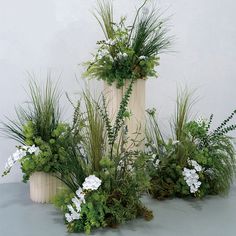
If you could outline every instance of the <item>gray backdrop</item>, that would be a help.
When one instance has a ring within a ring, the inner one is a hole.
[[[48,69],[52,69],[56,81],[60,74],[60,84],[63,91],[67,91],[75,100],[84,83],[80,80],[82,69],[78,64],[90,58],[90,53],[96,48],[96,40],[101,39],[102,35],[101,31],[91,12],[96,4],[96,0],[0,0],[0,77],[1,81],[0,94],[0,120],[5,120],[4,115],[14,118],[14,106],[23,103],[26,99],[25,89],[27,85],[27,71],[35,73],[39,80],[43,82]],[[236,4],[235,0],[160,0],[152,2],[158,3],[162,10],[166,10],[166,15],[172,15],[170,22],[172,26],[171,32],[176,38],[173,47],[174,53],[161,56],[161,64],[158,69],[159,79],[150,79],[147,83],[147,107],[158,107],[160,113],[159,118],[162,126],[167,130],[170,113],[173,113],[177,85],[186,85],[198,89],[196,95],[200,98],[195,107],[194,112],[208,117],[211,113],[215,113],[215,123],[219,122],[236,107],[235,83],[236,73],[236,48],[235,44],[236,40],[235,14]],[[116,16],[123,15],[133,16],[134,10],[142,1],[132,0],[115,0]],[[0,171],[4,169],[5,162],[9,155],[15,150],[13,141],[0,138]],[[19,165],[12,170],[10,175],[4,178],[0,178],[0,183],[7,182],[16,182],[21,180]],[[65,119],[70,119],[72,111],[63,95],[62,103]],[[93,81],[91,88],[101,88],[101,83]]]

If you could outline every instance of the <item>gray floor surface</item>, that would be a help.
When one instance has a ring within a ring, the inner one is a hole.
[[[137,236],[141,235],[156,236],[236,236],[236,188],[234,185],[228,197],[210,197],[202,201],[176,199],[164,201],[158,201],[145,197],[144,201],[154,212],[155,219],[149,222],[139,219],[124,225],[117,229],[113,229],[99,230],[91,234],[97,236],[105,235],[106,236]],[[29,185],[19,184],[0,184],[0,236],[48,236],[85,235],[83,234],[67,234],[62,215],[52,205],[46,204],[36,204],[31,202],[29,198]]]

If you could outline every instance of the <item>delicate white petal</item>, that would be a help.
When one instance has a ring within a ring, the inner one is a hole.
[[[65,216],[67,222],[69,223],[73,221],[73,220],[72,216],[68,213],[66,213]]]
[[[91,176],[87,177],[82,185],[83,185],[83,189],[86,190],[97,190],[100,186],[102,181],[94,175],[89,175]]]
[[[75,198],[72,198],[72,202],[75,204],[77,212],[80,212],[81,210],[81,202],[77,197],[73,197]]]

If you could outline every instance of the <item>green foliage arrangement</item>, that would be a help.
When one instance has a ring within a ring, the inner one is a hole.
[[[212,114],[208,120],[205,119],[191,120],[189,116],[192,104],[190,95],[186,90],[177,98],[176,115],[171,125],[173,132],[173,136],[169,139],[164,138],[157,122],[155,115],[155,111],[151,110],[148,111],[150,120],[147,132],[147,148],[150,159],[149,164],[149,169],[151,177],[151,185],[150,192],[154,198],[163,199],[170,197],[184,197],[191,196],[201,198],[207,195],[223,194],[227,193],[234,178],[236,169],[235,164],[235,151],[232,138],[228,136],[228,132],[236,129],[236,125],[230,125],[229,123],[235,115],[235,111],[215,129],[211,130],[210,128],[213,118]]]
[[[132,80],[122,100],[118,113],[114,123],[110,120],[106,107],[106,102],[104,96],[97,100],[93,99],[89,93],[84,93],[82,98],[75,107],[73,130],[69,131],[73,134],[76,145],[67,148],[70,154],[62,168],[58,168],[59,178],[68,186],[69,190],[64,193],[57,196],[54,202],[65,214],[66,223],[69,232],[83,232],[90,233],[92,229],[106,226],[111,227],[115,227],[129,220],[139,217],[143,217],[149,221],[153,216],[152,212],[145,207],[140,199],[143,192],[148,189],[149,183],[149,177],[147,173],[146,164],[147,156],[132,148],[132,145],[127,145],[128,139],[125,123],[127,106],[132,90],[132,85]],[[92,179],[89,183],[98,181],[99,185],[92,191],[85,188],[85,183],[88,179]],[[85,112],[81,108],[85,106]]]
[[[58,166],[61,165],[67,157],[66,144],[68,137],[65,136],[69,127],[68,125],[60,121],[60,110],[58,106],[60,95],[57,89],[57,86],[53,86],[49,76],[45,86],[46,87],[41,87],[33,79],[29,84],[29,100],[24,108],[21,106],[16,109],[17,120],[8,119],[8,123],[2,123],[2,127],[1,130],[4,135],[20,143],[15,153],[9,158],[5,168],[4,175],[8,173],[15,162],[20,161],[23,174],[24,172],[23,181],[26,182],[31,174],[36,171],[42,171],[48,173],[54,173]]]
[[[115,24],[113,17],[113,4],[109,1],[98,1],[98,9],[95,16],[104,33],[105,39],[97,42],[98,46],[98,50],[91,61],[85,63],[87,69],[84,75],[88,77],[106,81],[109,84],[115,83],[118,88],[122,87],[126,80],[144,79],[148,77],[158,77],[155,68],[159,63],[159,54],[165,51],[169,48],[171,38],[167,36],[168,30],[166,26],[166,20],[162,20],[158,10],[154,9],[147,13],[141,11],[148,1],[145,0],[141,7],[137,10],[135,18],[131,26],[127,26],[125,17],[121,17],[120,22]]]

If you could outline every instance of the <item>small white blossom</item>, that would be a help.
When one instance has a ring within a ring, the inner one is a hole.
[[[154,167],[157,168],[159,166],[160,160],[157,158],[157,154],[152,154],[151,160]]]
[[[174,145],[178,144],[180,141],[178,140],[173,140],[172,143]]]
[[[184,179],[186,182],[186,183],[190,188],[190,192],[193,193],[197,192],[199,187],[201,186],[201,182],[199,180],[199,176],[196,171],[196,169],[192,169],[184,168],[183,172],[182,173],[184,177]],[[189,162],[193,163],[189,160],[188,162]],[[194,162],[192,162],[196,164],[199,164]]]
[[[38,155],[38,154],[40,151],[40,149],[34,145],[32,146],[23,146],[18,148],[8,159],[6,165],[5,163],[5,167],[4,171],[5,173],[9,172],[13,165],[18,161],[19,161],[27,155],[27,153],[32,154]]]
[[[7,163],[9,167],[12,167],[15,161],[14,160],[11,156],[8,158],[8,159]]]
[[[117,55],[118,58],[121,59],[122,59],[123,55],[120,51]]]
[[[97,190],[101,184],[102,181],[94,175],[91,175],[87,177],[82,185],[83,185],[83,189],[81,188],[79,188],[76,192],[76,196],[71,199],[71,200],[74,205],[76,209],[76,211],[72,205],[67,205],[67,207],[70,213],[66,213],[65,216],[67,222],[69,223],[73,221],[74,220],[78,220],[80,219],[81,205],[82,203],[85,204],[85,192],[82,190]]]
[[[114,63],[114,60],[112,56],[110,54],[108,57],[112,63],[113,61]]]
[[[77,212],[80,212],[81,210],[81,202],[82,204],[81,200],[76,197],[75,197],[71,199],[73,200],[72,201],[75,205]]]
[[[188,160],[188,163],[193,166],[195,170],[199,172],[202,171],[202,166],[198,164],[195,160]]]
[[[83,184],[83,189],[86,190],[97,190],[100,186],[102,181],[94,175],[90,175],[88,178],[87,176]]]
[[[201,117],[199,117],[196,121],[199,126],[203,126],[207,121],[205,118]]]
[[[152,154],[152,160],[154,160],[155,159],[157,155],[156,154]]]
[[[77,212],[75,210],[72,206],[73,205],[67,205],[67,207],[71,214],[71,216],[73,220],[77,220],[80,219],[80,214]]]
[[[82,203],[85,203],[85,194],[82,189],[83,188],[79,188],[76,192],[76,194]]]
[[[133,165],[129,164],[127,166],[127,171],[128,171],[132,172],[133,170]]]
[[[111,39],[109,39],[105,41],[105,43],[111,46],[114,46],[116,43],[116,41]]]
[[[108,55],[110,53],[106,50],[104,49],[99,51],[98,51],[97,55],[97,59],[99,59],[99,60],[103,58],[103,57]]]
[[[69,223],[73,221],[73,220],[72,216],[68,213],[66,213],[65,216],[67,222]]]
[[[161,160],[157,159],[156,160],[153,164],[156,169],[159,165],[160,163],[160,161]]]
[[[35,145],[33,145],[27,148],[29,149],[27,151],[31,154],[33,154],[38,155],[40,150],[38,146],[37,148]]]
[[[146,56],[143,56],[143,55],[138,58],[141,60],[145,60],[146,58]]]
[[[128,57],[128,55],[129,54],[120,52],[118,53],[117,54],[117,58],[121,60],[122,59]]]
[[[198,191],[198,187],[197,189],[194,185],[191,185],[190,188],[190,192],[193,193],[197,192]]]
[[[75,220],[79,220],[80,218],[80,214],[75,211],[71,214],[72,219]]]
[[[13,155],[13,160],[16,161],[20,160],[21,159],[25,156],[27,155],[25,154],[27,154],[25,150],[19,149],[18,148],[15,153],[13,153],[12,157]]]

